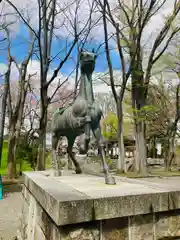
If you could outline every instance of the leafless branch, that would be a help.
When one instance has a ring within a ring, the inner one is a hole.
[[[50,104],[52,100],[60,88],[68,81],[68,76],[61,84],[60,79],[59,80],[58,86],[57,87],[52,95],[49,99]]]
[[[15,5],[16,4],[14,4],[9,0],[5,0],[17,13],[22,20],[29,28],[34,34],[38,39],[38,36],[35,30],[31,27],[29,23],[24,17]]]
[[[59,64],[58,66],[54,71],[52,76],[48,82],[46,83],[46,87],[48,87],[53,80],[57,77],[59,71],[62,67],[69,57],[77,41],[77,39],[75,39],[72,44],[69,50],[68,51],[68,52],[64,58]]]
[[[106,56],[108,64],[109,69],[110,79],[111,86],[115,101],[117,102],[118,96],[117,98],[117,94],[114,84],[114,82],[113,69],[110,56],[108,40],[107,22],[106,17],[106,12],[107,0],[104,0],[103,11],[103,18],[104,32],[105,46]]]
[[[176,17],[180,10],[180,1],[178,5],[178,2],[172,14],[166,21],[163,27],[156,38],[155,42],[154,43],[151,51],[150,54],[148,61],[148,65],[146,71],[145,82],[146,86],[148,84],[150,79],[150,75],[153,64],[154,63],[158,60],[158,57],[162,57],[161,56],[167,48],[169,43],[173,37],[179,30],[179,28],[176,28],[172,33],[168,39],[165,45],[165,46],[158,56],[154,58],[154,56],[156,52],[157,49],[160,45],[167,35],[168,32],[170,28],[172,23]]]

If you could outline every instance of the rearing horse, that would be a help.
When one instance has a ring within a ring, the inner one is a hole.
[[[105,176],[105,183],[110,185],[116,184],[113,176],[109,173],[109,169],[105,157],[104,146],[101,131],[100,123],[102,112],[98,105],[95,103],[94,98],[92,83],[92,74],[95,67],[96,55],[93,50],[93,52],[81,51],[79,56],[80,60],[80,67],[81,71],[80,82],[80,89],[77,97],[72,105],[62,109],[63,108],[58,109],[53,115],[52,120],[52,149],[53,167],[55,170],[55,175],[59,177],[59,172],[58,161],[56,151],[59,139],[63,136],[66,136],[68,141],[67,153],[74,164],[76,173],[78,174],[82,173],[80,166],[75,157],[72,150],[76,137],[84,133],[85,133],[84,153],[87,153],[90,139],[90,131],[91,129],[96,139],[101,155],[102,163]]]

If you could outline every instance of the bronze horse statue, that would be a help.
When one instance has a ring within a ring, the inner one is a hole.
[[[56,110],[53,115],[52,122],[52,149],[53,167],[55,171],[55,175],[59,176],[60,174],[56,152],[57,147],[59,139],[64,135],[67,139],[68,143],[67,150],[68,156],[72,161],[75,167],[76,174],[82,173],[80,166],[73,153],[72,150],[76,137],[84,133],[85,133],[84,148],[84,153],[87,153],[90,139],[90,131],[91,129],[97,142],[101,156],[105,178],[105,183],[113,185],[116,184],[114,177],[110,174],[108,165],[106,161],[103,140],[101,132],[100,122],[102,115],[102,111],[96,103],[94,99],[93,89],[92,82],[92,74],[94,70],[97,55],[93,52],[81,51],[79,55],[81,75],[80,78],[80,89],[78,94],[75,100],[72,105]]]

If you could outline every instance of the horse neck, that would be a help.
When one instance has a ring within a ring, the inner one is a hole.
[[[80,88],[78,96],[81,97],[82,97],[88,101],[88,102],[92,104],[94,101],[94,97],[92,83],[92,74],[81,73],[80,80]]]

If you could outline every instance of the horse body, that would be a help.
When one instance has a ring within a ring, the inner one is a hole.
[[[85,118],[87,114],[88,110],[88,104],[84,104],[84,106],[80,105],[81,107],[81,111],[77,113],[79,114],[74,114],[76,108],[76,104],[80,104],[80,100],[78,99],[77,98],[77,102],[71,106],[70,106],[63,111],[65,112],[61,112],[58,110],[53,114],[52,121],[52,132],[57,135],[62,136],[68,137],[70,132],[77,137],[78,136],[84,133],[85,133]],[[89,113],[91,121],[90,122],[91,128],[94,128],[98,125],[100,120],[102,116],[102,112],[95,102],[94,102],[91,107]],[[82,99],[84,103],[86,103],[86,99]]]
[[[97,141],[100,151],[105,175],[106,183],[109,184],[115,184],[115,180],[109,172],[109,169],[105,157],[104,146],[101,133],[100,121],[102,114],[101,110],[94,100],[93,90],[92,85],[92,72],[94,71],[95,61],[96,57],[94,53],[85,52],[81,52],[80,56],[81,66],[80,88],[79,93],[76,99],[71,106],[65,108],[61,108],[55,111],[52,118],[52,148],[53,158],[52,156],[53,163],[53,167],[55,170],[55,175],[60,175],[59,166],[56,152],[59,139],[64,136],[67,137],[68,143],[67,151],[69,158],[73,161],[75,168],[76,173],[82,173],[80,166],[75,157],[72,150],[76,137],[81,135],[81,134],[85,133],[85,137],[84,148],[83,152],[87,154],[90,137],[90,131],[91,129]]]

